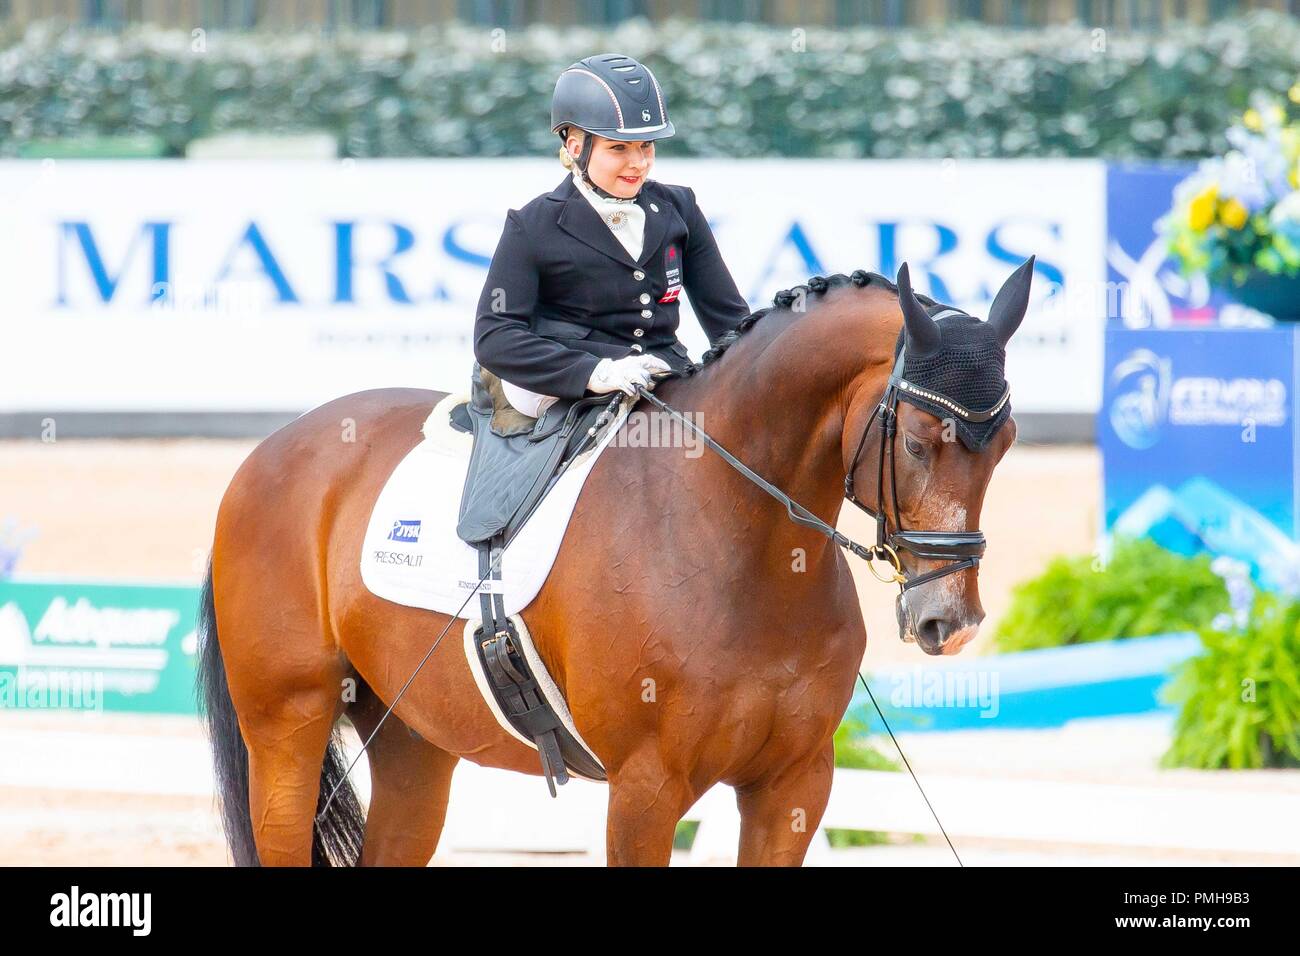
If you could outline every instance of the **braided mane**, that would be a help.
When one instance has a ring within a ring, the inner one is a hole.
[[[861,288],[871,286],[880,287],[896,295],[899,287],[883,275],[859,269],[848,275],[838,273],[828,276],[813,276],[805,283],[774,294],[772,305],[755,311],[740,321],[735,329],[724,334],[703,354],[701,362],[692,364],[683,374],[687,377],[696,375],[706,367],[714,363],[751,328],[762,318],[772,312],[789,312],[793,304],[809,294],[820,296],[832,289],[850,285]],[[935,300],[917,293],[916,298],[928,309],[938,305]]]

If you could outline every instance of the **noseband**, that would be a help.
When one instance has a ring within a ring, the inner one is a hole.
[[[905,395],[915,395],[941,406],[968,422],[976,423],[991,420],[1009,400],[1009,384],[1005,387],[1001,396],[988,410],[971,411],[948,397],[920,387],[902,378],[906,346],[899,352],[884,394],[868,420],[845,477],[845,498],[873,518],[877,527],[876,544],[870,547],[872,558],[886,561],[893,567],[889,576],[881,576],[872,560],[869,567],[878,580],[900,584],[900,592],[946,575],[977,566],[986,549],[986,540],[982,531],[958,532],[903,530],[897,493],[894,446],[897,429],[897,403]],[[872,510],[855,495],[853,476],[867,439],[878,416],[881,424],[881,445],[878,460],[878,488],[876,508]],[[910,577],[901,565],[899,551],[907,551],[919,558],[949,561],[947,565]],[[884,492],[884,470],[886,455],[889,459],[895,531],[890,533],[887,527],[888,514]]]

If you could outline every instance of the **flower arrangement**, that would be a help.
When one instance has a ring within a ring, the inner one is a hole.
[[[1223,156],[1205,160],[1175,190],[1173,208],[1160,222],[1170,251],[1186,274],[1201,273],[1249,305],[1255,304],[1242,289],[1258,289],[1261,279],[1273,276],[1272,291],[1278,292],[1277,280],[1300,279],[1300,114],[1300,81],[1290,88],[1287,99],[1259,100],[1225,135],[1232,148]]]

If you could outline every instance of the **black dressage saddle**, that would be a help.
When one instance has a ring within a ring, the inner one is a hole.
[[[497,378],[474,363],[470,401],[452,412],[453,423],[462,408],[461,421],[467,419],[474,441],[460,507],[457,534],[462,540],[475,545],[502,533],[508,541],[524,523],[567,463],[589,447],[596,431],[610,419],[617,400],[608,395],[556,401],[535,420],[509,407]]]
[[[605,780],[604,770],[571,735],[542,693],[525,656],[520,652],[518,632],[505,612],[499,556],[572,461],[595,444],[603,428],[614,419],[622,394],[557,400],[535,420],[510,407],[496,377],[474,363],[470,401],[455,407],[450,414],[452,426],[473,434],[473,445],[459,511],[457,535],[479,551],[479,575],[485,579],[479,591],[483,624],[475,631],[474,644],[500,709],[512,726],[536,745],[551,796],[556,796],[556,783],[567,783],[570,771],[587,778]]]

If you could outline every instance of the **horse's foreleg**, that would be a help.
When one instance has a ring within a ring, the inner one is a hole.
[[[668,770],[656,753],[625,764],[611,775],[607,825],[607,864],[611,866],[668,866],[677,824],[697,798],[685,776]]]
[[[749,787],[737,788],[737,802],[742,817],[738,861],[740,866],[800,866],[819,825],[829,799],[834,765],[834,745],[829,740],[808,759],[787,767],[770,779]]]

